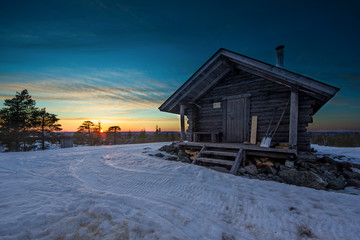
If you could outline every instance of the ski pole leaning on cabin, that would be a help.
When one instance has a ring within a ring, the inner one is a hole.
[[[266,147],[267,138],[269,137],[269,131],[273,122],[276,112],[277,108],[275,106],[273,113],[270,123],[266,132],[265,136],[262,140],[260,146],[265,147]]]
[[[277,123],[277,124],[274,129],[270,132],[269,137],[267,137],[265,142],[264,145],[260,145],[263,147],[270,147],[270,146],[272,139],[274,136],[280,124],[281,123],[284,116],[286,110],[289,104],[290,100],[290,97],[284,109],[280,118]]]

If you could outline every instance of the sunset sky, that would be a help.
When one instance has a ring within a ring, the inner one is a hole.
[[[208,59],[220,48],[225,48],[268,63],[276,64],[275,47],[281,44],[285,45],[284,68],[341,88],[337,95],[318,112],[310,130],[360,130],[360,1],[197,1],[107,1],[103,0],[41,1],[0,1],[0,105],[6,99],[14,97],[16,91],[27,89],[40,107],[46,107],[48,111],[58,115],[65,131],[75,131],[84,120],[101,121],[104,127],[119,125],[123,131],[145,129],[152,132],[157,124],[164,130],[179,130],[179,119],[177,115],[159,112],[158,107]]]

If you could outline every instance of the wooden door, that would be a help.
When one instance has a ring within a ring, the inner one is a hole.
[[[243,143],[245,140],[245,136],[246,114],[246,99],[244,98],[239,98],[237,99],[228,99],[227,102],[227,106],[226,111],[227,109],[226,118],[226,142],[234,142]]]

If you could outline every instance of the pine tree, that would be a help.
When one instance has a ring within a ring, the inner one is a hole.
[[[133,136],[131,130],[129,130],[126,136],[126,143],[128,144],[129,143],[133,143]]]
[[[94,128],[94,123],[90,121],[84,121],[81,126],[78,127],[78,131],[80,132],[87,131],[88,133],[88,144],[90,144],[91,140],[91,131],[93,126]]]
[[[156,142],[161,140],[161,128],[158,127],[158,125],[156,125],[156,129],[154,135],[154,141]]]
[[[1,134],[7,144],[9,149],[11,150],[19,151],[20,147],[20,140],[25,138],[27,132],[31,126],[30,116],[35,109],[35,101],[31,99],[31,97],[26,89],[20,92],[16,92],[15,98],[10,99],[6,99],[4,103],[4,108],[0,110],[0,125],[1,123],[0,130]],[[25,140],[24,143],[25,146]]]
[[[146,130],[144,129],[140,131],[138,138],[138,142],[141,143],[145,143],[147,139]]]
[[[103,131],[101,125],[101,121],[98,121],[98,123],[95,127],[94,125],[93,131],[95,134],[94,144],[97,145],[102,145],[102,135]]]
[[[109,132],[114,131],[114,140],[113,144],[116,145],[117,143],[117,131],[121,131],[121,128],[118,126],[112,126],[108,128],[108,130]]]
[[[42,148],[42,150],[45,150],[45,133],[50,133],[54,131],[58,131],[62,130],[61,125],[57,123],[59,120],[55,114],[48,113],[45,108],[41,108],[43,109],[36,109],[32,114],[32,124],[35,130],[41,134]]]
[[[130,129],[127,134],[127,139],[131,139],[132,137],[132,133]]]

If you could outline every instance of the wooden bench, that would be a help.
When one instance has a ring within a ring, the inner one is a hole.
[[[210,135],[211,137],[211,142],[216,143],[214,142],[219,142],[220,132],[193,132],[193,140],[194,142],[198,142],[198,139],[199,135]]]

